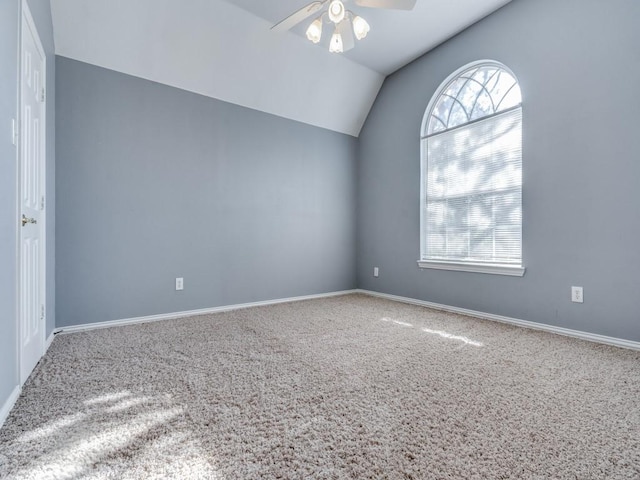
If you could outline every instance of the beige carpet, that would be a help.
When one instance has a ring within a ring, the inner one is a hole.
[[[29,381],[0,434],[0,477],[15,479],[151,479],[155,478],[206,479],[514,479],[640,479],[640,353],[358,295],[351,295],[168,321],[58,336]]]

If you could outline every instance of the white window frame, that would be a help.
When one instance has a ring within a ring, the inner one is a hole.
[[[424,210],[426,206],[427,194],[426,190],[428,169],[427,151],[426,153],[424,140],[431,114],[442,94],[454,80],[466,71],[476,67],[487,65],[494,65],[508,72],[517,82],[517,78],[510,69],[503,64],[493,60],[479,60],[465,65],[455,71],[442,82],[431,99],[425,112],[420,131],[420,155],[421,171],[420,180],[421,184],[420,205],[420,255],[421,259],[417,261],[419,268],[480,273],[522,277],[526,270],[521,258],[521,264],[504,264],[442,260],[424,260],[425,254],[422,248],[425,243],[426,228]]]

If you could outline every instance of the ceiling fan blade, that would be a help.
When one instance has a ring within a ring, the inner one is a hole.
[[[321,1],[315,1],[298,10],[278,23],[271,27],[271,30],[276,31],[285,31],[290,29],[296,25],[320,10],[323,7],[327,0],[323,0]]]
[[[412,10],[415,5],[417,0],[354,0],[358,6],[373,8],[394,9],[397,10]]]
[[[346,18],[336,26],[336,32],[340,34],[342,38],[343,46],[343,53],[353,48],[355,45],[352,23],[350,19]]]

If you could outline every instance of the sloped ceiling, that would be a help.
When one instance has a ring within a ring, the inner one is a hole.
[[[56,54],[312,125],[355,136],[359,133],[386,75],[397,69],[511,0],[419,0],[412,12],[366,9],[358,11],[371,23],[371,33],[351,51],[344,54],[332,54],[304,39],[304,26],[282,33],[272,32],[270,26],[308,2],[302,0],[51,0]]]

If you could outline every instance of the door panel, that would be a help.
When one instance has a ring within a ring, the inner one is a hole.
[[[23,3],[21,52],[20,137],[20,220],[20,271],[20,371],[21,383],[24,383],[44,352],[45,337],[44,298],[44,263],[45,259],[44,240],[44,154],[45,143],[43,126],[45,113],[43,80],[45,69],[45,56],[26,3]]]

